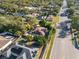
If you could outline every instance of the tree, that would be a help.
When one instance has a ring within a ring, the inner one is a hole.
[[[47,20],[42,20],[39,22],[40,26],[45,27],[49,30],[52,28],[51,25],[52,24],[46,21]]]
[[[23,33],[20,31],[16,31],[15,34],[19,36],[22,36]]]
[[[37,43],[38,44],[41,46],[46,44],[46,40],[47,41],[45,37],[40,35],[36,35],[34,38],[34,39]]]
[[[26,36],[26,39],[29,41],[33,41],[33,35],[30,35],[30,34]]]
[[[70,18],[74,15],[74,9],[73,8],[69,8],[67,11],[69,19]]]
[[[5,18],[0,18],[0,31],[3,32],[7,31],[13,33],[13,34],[17,34],[18,32],[18,31],[22,33],[22,34],[27,31],[27,28],[25,26],[24,22],[23,22],[21,17],[9,16],[5,16]],[[6,19],[7,19],[7,20],[6,21]],[[6,28],[6,29],[5,30],[5,28]]]
[[[2,8],[5,8],[5,11],[10,12],[17,12],[19,10],[18,5],[17,5],[13,3],[3,3],[5,4],[0,4],[1,9]]]
[[[59,7],[53,7],[53,14],[55,17],[58,13],[60,9]]]
[[[74,29],[79,30],[79,17],[77,16],[73,16],[72,18],[71,25],[72,29]]]
[[[47,22],[45,26],[49,31],[52,27],[51,24],[52,23]]]
[[[40,26],[45,27],[46,21],[47,20],[42,20],[39,22]]]
[[[69,8],[72,7],[76,6],[73,4],[75,4],[75,0],[67,0],[67,4]]]
[[[54,4],[57,6],[61,7],[63,0],[53,0]]]

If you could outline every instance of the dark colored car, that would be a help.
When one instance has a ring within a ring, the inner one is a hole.
[[[6,12],[7,15],[13,15],[13,13],[11,12]]]
[[[62,30],[62,32],[61,30],[59,34],[61,34],[59,36],[60,38],[64,38],[66,36],[66,32]]]
[[[62,13],[60,16],[64,17],[62,16],[69,16],[65,13]]]

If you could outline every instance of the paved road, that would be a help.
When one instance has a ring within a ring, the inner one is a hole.
[[[68,36],[64,38],[58,38],[58,34],[60,30],[58,28],[56,34],[56,35],[54,43],[51,54],[51,59],[79,59],[79,50],[76,49],[72,44],[71,39],[71,35]]]
[[[58,35],[59,37],[59,33],[61,29],[56,29],[56,33],[53,47],[51,51],[51,54],[50,59],[79,59],[79,50],[78,50],[72,45],[71,36],[72,35],[69,35],[64,38],[59,38]],[[66,9],[62,9],[62,7],[67,5],[66,0],[64,0],[63,3],[63,4],[60,10],[59,14],[60,14]],[[68,20],[70,20],[66,17],[61,17],[60,23],[61,22]]]

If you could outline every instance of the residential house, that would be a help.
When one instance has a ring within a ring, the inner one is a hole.
[[[31,56],[29,49],[24,48],[19,46],[14,45],[13,47],[8,50],[7,51],[7,52],[3,55],[5,59],[5,57],[8,59],[32,59]]]
[[[46,20],[49,21],[53,21],[53,15],[49,15]]]
[[[5,38],[1,36],[0,37],[0,56],[4,50],[5,51],[8,47],[9,46],[12,44],[12,41]]]
[[[38,26],[36,26],[34,30],[35,33],[41,35],[45,36],[45,35],[47,31],[48,30],[44,27]]]

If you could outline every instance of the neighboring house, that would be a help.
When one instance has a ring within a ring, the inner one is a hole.
[[[41,35],[45,36],[45,35],[47,31],[47,29],[45,27],[37,26],[36,27],[34,30],[35,33]]]
[[[40,15],[37,13],[34,13],[26,15],[26,17],[35,17]]]
[[[14,41],[19,37],[17,37],[8,32],[3,32],[5,33],[0,33],[0,55],[4,53],[5,51],[6,53],[6,50],[10,48],[11,44],[15,42]]]
[[[15,35],[11,34],[13,33],[6,32],[2,32],[4,33],[0,33],[0,36],[2,36],[7,39],[10,40],[15,41],[13,40],[17,40],[15,39],[19,37]]]
[[[0,3],[2,3],[6,0],[0,0]]]
[[[46,20],[49,21],[53,21],[53,15],[49,15]]]
[[[4,59],[6,57],[8,59],[33,59],[31,57],[30,50],[25,48],[14,45],[14,46],[7,51],[4,55],[5,56]]]
[[[31,10],[35,10],[39,8],[33,7],[28,7],[26,6],[23,8]]]
[[[0,13],[3,14],[5,13],[5,10],[1,8],[0,9]]]
[[[8,46],[12,44],[12,41],[5,38],[1,36],[0,37],[0,56],[4,50],[5,51],[8,47]]]
[[[41,20],[46,19],[47,16],[41,15],[40,15],[36,17],[38,18],[36,19]]]
[[[32,15],[36,17],[37,16],[39,16],[39,14],[37,13],[32,13]]]
[[[29,33],[25,32],[24,34],[25,36],[29,35]]]
[[[23,16],[25,15],[19,12],[16,13],[13,13],[14,16]]]
[[[38,20],[42,20],[43,18],[43,16],[38,16],[37,18]]]
[[[29,15],[26,15],[26,17],[35,17],[31,14],[27,14]]]
[[[20,9],[25,9],[23,8],[30,10],[41,10],[41,7],[36,7],[30,6],[28,7],[26,6]]]

